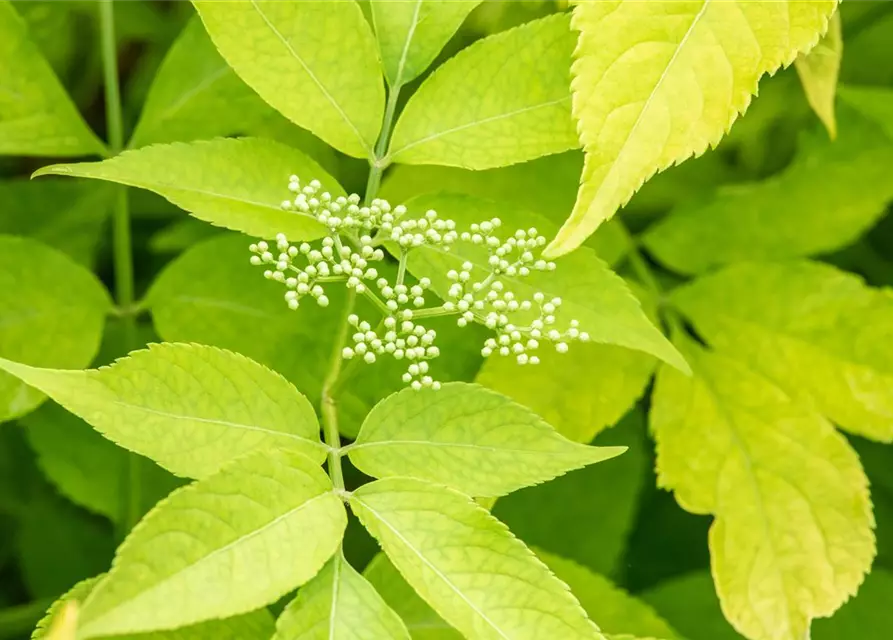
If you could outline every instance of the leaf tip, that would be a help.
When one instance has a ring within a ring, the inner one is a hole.
[[[46,175],[71,175],[73,170],[67,165],[50,165],[41,168],[32,173],[30,177],[32,179]]]

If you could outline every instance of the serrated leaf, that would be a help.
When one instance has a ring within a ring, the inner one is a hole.
[[[792,258],[829,252],[848,245],[884,215],[886,204],[893,199],[893,190],[886,167],[893,163],[893,135],[888,134],[883,122],[861,112],[857,105],[867,105],[874,101],[888,105],[889,117],[893,118],[893,91],[861,89],[843,92],[838,115],[840,133],[837,141],[829,141],[825,132],[816,130],[802,138],[798,154],[792,165],[781,173],[761,182],[723,187],[707,197],[680,205],[665,219],[647,231],[643,237],[644,244],[661,262],[682,273],[700,273],[720,265],[749,260]]]
[[[621,447],[591,447],[568,441],[534,413],[502,395],[473,384],[456,382],[444,384],[438,391],[405,389],[383,400],[370,412],[348,454],[351,461],[360,471],[377,478],[398,476],[418,478],[456,488],[469,495],[492,497],[503,495],[523,487],[545,482],[568,471],[615,457],[625,450]]]
[[[273,111],[232,70],[220,56],[198,17],[193,17],[170,47],[153,80],[129,144],[130,147],[140,147],[147,144],[206,139],[248,131],[253,125],[266,119]]]
[[[674,491],[678,502],[690,512],[715,515],[709,538],[713,574],[726,618],[750,640],[801,640],[808,636],[811,620],[830,615],[854,594],[875,556],[874,525],[866,478],[855,452],[833,426],[813,411],[794,402],[777,387],[745,365],[720,354],[705,351],[687,338],[677,337],[695,373],[687,378],[664,366],[658,374],[650,421],[657,443],[659,485]]]
[[[89,365],[98,350],[107,313],[112,305],[106,290],[94,275],[62,254],[32,240],[0,235],[0,359],[9,358],[37,366],[56,367],[81,367]],[[6,373],[0,372],[0,422],[23,415],[37,407],[44,399],[43,395]]]
[[[4,69],[0,93],[0,155],[59,156],[73,156],[104,153],[104,146],[85,123],[48,63],[29,37],[26,25],[9,2],[0,0],[0,68]]]
[[[559,556],[537,550],[536,554],[555,574],[559,579],[570,587],[572,593],[577,597],[589,616],[598,623],[605,633],[612,634],[621,633],[644,637],[651,636],[668,640],[675,640],[682,637],[648,605],[627,593],[602,576],[577,563]],[[619,636],[611,635],[612,640]]]
[[[363,576],[356,572],[340,553],[336,554],[315,577],[301,589],[296,599],[288,605],[278,620],[273,640],[373,640],[409,640],[409,633],[401,620]]]
[[[688,370],[685,362],[663,335],[648,319],[639,302],[621,278],[611,271],[587,246],[558,261],[556,270],[544,273],[533,271],[527,278],[498,276],[518,299],[531,299],[535,292],[543,292],[547,298],[560,297],[563,302],[556,329],[562,330],[571,319],[579,320],[581,330],[589,333],[593,342],[619,345],[651,354],[683,370]],[[430,209],[436,209],[442,217],[455,220],[458,228],[467,229],[472,224],[498,217],[508,231],[533,227],[548,238],[557,226],[546,218],[513,205],[454,194],[438,194],[414,198],[407,203],[409,210],[420,213]],[[414,276],[431,278],[433,290],[446,299],[451,282],[445,276],[450,269],[459,269],[464,261],[473,263],[472,279],[492,272],[486,247],[461,242],[447,252],[432,248],[417,248],[409,254],[408,265]],[[521,313],[516,313],[509,318],[524,320]]]
[[[314,462],[297,452],[268,449],[244,455],[210,477],[178,490],[160,504],[136,526],[118,550],[112,569],[83,603],[79,638],[170,629],[206,620],[248,612],[270,603],[312,578],[340,546],[347,515],[327,476]]]
[[[486,38],[468,47],[436,70],[410,99],[396,124],[387,157],[389,161],[407,164],[440,164],[478,170],[508,165],[578,147],[576,131],[571,117],[568,69],[574,42],[567,15],[559,13]]]
[[[326,451],[319,441],[319,428],[313,407],[292,385],[279,375],[243,356],[225,350],[199,345],[167,343],[150,345],[148,349],[134,352],[110,366],[84,371],[41,369],[1,359],[0,367],[43,391],[64,407],[90,424],[107,438],[128,449],[149,457],[175,474],[199,478],[215,473],[226,462],[253,450],[276,446],[294,449],[320,463]]]
[[[775,72],[815,45],[836,8],[838,0],[724,1],[703,0],[665,4],[630,0],[576,3],[571,26],[580,32],[573,65],[573,113],[578,122],[581,142],[587,154],[577,201],[572,214],[546,252],[554,258],[574,249],[633,195],[643,182],[654,174],[716,145],[735,119],[748,107],[762,74]]]
[[[391,87],[398,88],[414,79],[428,68],[443,47],[459,28],[469,13],[480,4],[480,0],[414,0],[410,1],[392,0],[371,0],[369,4],[386,78]]]
[[[334,195],[343,195],[340,186],[314,161],[298,150],[267,140],[253,138],[235,139],[221,139],[208,141],[155,145],[125,152],[103,162],[54,165],[40,169],[33,176],[52,174],[106,180],[153,191],[198,218],[219,226],[240,231],[255,236],[272,238],[278,233],[285,233],[292,240],[312,240],[325,235],[325,228],[311,216],[294,211],[283,211],[280,206],[290,193],[287,188],[290,175],[297,174],[306,182],[316,178]]]
[[[840,13],[837,12],[831,17],[827,31],[818,44],[805,54],[801,54],[795,61],[795,67],[802,83],[808,102],[825,126],[832,139],[836,137],[836,126],[834,104],[843,48],[843,44]]]
[[[262,1],[258,0],[221,2],[193,0],[209,34],[220,52],[237,74],[267,102],[295,123],[309,130],[340,151],[355,157],[370,157],[381,126],[384,107],[384,90],[375,38],[358,5],[352,0],[334,3]]]
[[[672,294],[673,301],[694,323],[710,344],[765,375],[792,397],[816,408],[842,427],[855,433],[886,442],[893,442],[893,296],[889,291],[868,288],[859,277],[823,264],[803,261],[777,264],[751,263],[736,265],[697,280]]]
[[[403,576],[442,617],[467,637],[485,639],[589,638],[603,640],[601,634],[563,584],[519,541],[496,519],[466,496],[450,489],[415,479],[391,478],[370,483],[353,492],[350,498],[351,509],[378,541]]]

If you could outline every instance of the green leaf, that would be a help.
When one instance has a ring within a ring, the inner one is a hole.
[[[683,204],[643,235],[644,244],[661,262],[682,273],[700,273],[720,265],[749,260],[790,258],[829,252],[848,245],[884,215],[886,204],[893,199],[893,187],[887,177],[886,167],[893,163],[893,132],[888,133],[884,122],[861,112],[856,105],[869,105],[875,100],[893,116],[893,91],[860,89],[845,91],[841,97],[838,116],[840,134],[836,141],[829,141],[825,132],[815,130],[803,138],[796,159],[785,171],[762,182],[724,187],[706,197]]]
[[[438,391],[405,389],[385,399],[370,412],[348,454],[351,461],[359,470],[376,478],[400,476],[424,479],[456,488],[469,495],[492,497],[507,494],[522,487],[545,482],[568,471],[615,457],[625,450],[620,447],[591,447],[571,442],[563,437],[537,415],[506,397],[477,385],[455,382],[446,384]]]
[[[0,220],[0,234],[30,237],[66,254],[75,261],[86,266],[92,265],[106,230],[106,221],[110,212],[113,190],[106,185],[57,180],[47,180],[36,182],[25,179],[15,179],[0,182],[0,201],[5,209]]]
[[[856,453],[832,425],[815,412],[792,401],[782,390],[743,364],[717,353],[707,352],[685,337],[678,339],[696,375],[687,378],[664,366],[658,374],[650,421],[657,443],[659,485],[674,491],[678,502],[689,512],[715,515],[709,538],[713,574],[726,618],[750,640],[801,640],[808,636],[811,619],[830,615],[855,593],[875,555],[874,525],[866,478]]]
[[[125,487],[121,481],[127,469],[129,453],[103,437],[84,422],[50,401],[21,420],[28,441],[37,456],[37,463],[44,475],[70,500],[92,511],[106,516],[115,522],[121,519]],[[179,480],[147,459],[140,459],[138,466],[139,473],[140,503],[136,507],[141,514],[147,512],[159,500],[181,484]]]
[[[241,355],[215,348],[198,345],[165,343],[150,345],[147,350],[135,351],[108,367],[83,371],[40,369],[1,359],[0,367],[46,393],[64,407],[90,424],[107,438],[125,448],[147,456],[175,474],[198,478],[212,474],[228,461],[253,450],[276,446],[292,448],[318,462],[324,458],[325,450],[319,441],[319,428],[313,407],[294,387],[279,375]]]
[[[0,66],[4,71],[0,87],[0,155],[61,156],[73,156],[104,153],[104,146],[85,123],[48,63],[29,37],[26,25],[9,2],[0,0]]]
[[[289,176],[297,173],[305,182],[316,178],[334,195],[343,195],[341,187],[312,160],[300,151],[268,140],[245,138],[156,145],[126,152],[103,162],[47,166],[37,171],[34,176],[53,174],[84,177],[115,182],[156,192],[196,217],[210,223],[256,236],[272,238],[278,233],[285,233],[292,240],[320,238],[325,234],[325,228],[310,216],[280,209],[281,202],[289,196],[288,185]]]
[[[568,585],[588,614],[607,633],[628,633],[640,636],[652,636],[670,640],[675,640],[682,637],[648,605],[625,592],[600,575],[572,561],[559,556],[537,550],[537,555],[555,574],[561,581]]]
[[[266,608],[250,613],[220,620],[213,620],[177,629],[145,633],[113,636],[116,640],[268,640],[273,633],[275,623]],[[51,606],[44,617],[38,624],[30,640],[55,640],[47,634],[51,624],[56,616],[62,611],[65,604],[71,602],[82,603],[102,580],[102,575],[82,581],[77,584]]]
[[[835,96],[840,68],[843,46],[840,12],[836,12],[831,18],[827,31],[819,43],[806,54],[802,54],[795,60],[795,67],[802,83],[808,102],[825,126],[832,139],[836,137],[836,126],[834,108]]]
[[[576,132],[571,116],[568,70],[574,42],[567,15],[559,13],[483,39],[465,49],[437,69],[410,99],[397,122],[388,154],[388,161],[407,164],[441,164],[479,170],[512,164],[579,147]]]
[[[580,32],[573,67],[573,107],[586,157],[579,194],[572,214],[546,252],[552,257],[562,255],[579,246],[603,221],[608,220],[650,176],[716,145],[735,119],[748,107],[762,74],[775,72],[815,45],[838,4],[836,0],[788,0],[764,2],[704,0],[668,5],[634,0],[615,0],[608,2],[580,2],[575,5],[572,26]]]
[[[621,278],[614,273],[589,248],[585,247],[558,261],[556,270],[551,272],[532,272],[527,278],[498,276],[519,299],[532,298],[535,292],[542,291],[547,298],[559,297],[563,300],[562,311],[567,317],[558,324],[577,318],[581,329],[588,332],[593,342],[619,345],[649,353],[683,370],[688,370],[685,362],[657,328],[649,321],[640,304]],[[547,218],[512,205],[453,194],[440,194],[415,198],[406,203],[410,210],[421,212],[431,209],[437,210],[443,218],[454,219],[460,229],[496,217],[501,218],[504,228],[511,230],[533,227],[549,238],[556,226]],[[465,260],[475,265],[472,277],[491,272],[486,248],[462,242],[448,253],[432,248],[420,248],[410,252],[408,264],[411,272],[418,277],[427,276],[432,280],[432,289],[445,299],[451,282],[445,276],[450,269],[458,269]]]
[[[194,17],[188,23],[168,51],[153,80],[129,145],[131,147],[140,147],[147,144],[206,139],[248,131],[254,123],[261,122],[273,112],[232,70],[220,56],[198,17]]]
[[[87,598],[81,612],[79,638],[170,629],[210,619],[245,613],[270,603],[312,578],[340,546],[347,515],[326,474],[313,462],[297,452],[266,449],[243,456],[209,477],[176,491],[151,512],[136,527],[120,547],[110,572]]]
[[[419,480],[404,478],[390,478],[365,485],[351,495],[350,504],[354,512],[376,539],[405,578],[442,617],[467,637],[484,639],[585,638],[604,640],[602,636],[561,582],[519,541],[499,522],[469,498],[455,491]]]
[[[295,123],[309,130],[340,151],[355,157],[370,157],[381,126],[384,106],[384,91],[375,39],[357,4],[352,0],[334,3],[262,1],[258,0],[221,2],[193,0],[209,34],[220,52],[237,74],[267,102]]]
[[[98,350],[107,313],[112,306],[106,290],[94,275],[62,254],[35,241],[8,236],[0,236],[0,358],[10,358],[37,366],[56,367],[81,367],[89,365]],[[37,407],[44,399],[43,395],[6,373],[0,372],[0,422],[23,415]]]
[[[447,42],[455,33],[470,12],[480,4],[480,0],[414,0],[407,2],[395,2],[391,0],[370,0],[370,8],[386,77],[391,87],[398,88],[414,79],[427,69]]]
[[[297,598],[290,603],[277,622],[274,640],[347,640],[355,638],[368,638],[378,640],[409,640],[409,633],[401,620],[363,576],[356,572],[340,553],[336,553],[323,569],[299,591]]]
[[[849,431],[885,442],[893,442],[893,298],[890,291],[868,288],[859,277],[823,264],[806,261],[776,264],[744,263],[702,278],[672,294],[672,300],[694,323],[709,343],[719,350],[741,360],[770,379],[790,396],[812,406]]]

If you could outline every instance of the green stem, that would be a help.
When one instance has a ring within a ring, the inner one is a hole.
[[[402,87],[398,86],[391,89],[388,98],[383,119],[382,128],[374,150],[374,158],[370,159],[370,172],[367,180],[365,200],[369,202],[377,195],[380,185],[383,171],[391,163],[385,156],[389,142],[398,99]]]
[[[334,391],[341,374],[343,360],[342,351],[346,345],[349,331],[348,316],[353,313],[356,301],[356,290],[350,289],[340,324],[340,329],[334,344],[328,372],[324,381],[321,396],[321,407],[324,439],[329,448],[328,457],[328,471],[335,488],[341,490],[345,489],[341,460],[342,454],[338,421],[337,402]]]
[[[408,255],[408,251],[402,248],[401,248],[397,274],[396,279],[396,285],[402,285],[404,282],[407,264]]]
[[[24,636],[31,632],[53,602],[55,598],[39,600],[26,604],[9,607],[0,611],[0,639],[15,638]]]
[[[112,153],[119,153],[123,147],[123,124],[117,63],[117,44],[115,32],[113,0],[101,0],[98,5],[101,31],[101,45],[108,143]],[[126,187],[117,187],[113,213],[113,253],[115,288],[118,308],[129,309],[134,305],[135,293],[130,215]],[[136,524],[140,516],[140,497],[141,489],[140,459],[136,454],[129,454],[123,481],[124,488],[121,520],[120,524],[122,537]],[[122,318],[125,334],[125,343],[129,348],[136,347],[136,317],[129,313]]]

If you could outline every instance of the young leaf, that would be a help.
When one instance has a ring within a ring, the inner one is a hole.
[[[480,0],[413,0],[405,2],[395,2],[391,0],[370,0],[372,17],[386,78],[391,88],[398,88],[414,79],[428,68],[442,48],[458,29],[469,13],[480,4]]]
[[[347,515],[326,474],[313,462],[297,452],[267,449],[240,457],[214,475],[176,491],[142,520],[119,548],[111,570],[83,603],[79,638],[170,629],[210,619],[245,613],[270,603],[312,578],[340,546]]]
[[[0,359],[9,358],[39,366],[58,367],[81,367],[89,365],[98,350],[107,313],[112,305],[106,290],[94,275],[62,254],[35,241],[8,236],[0,236]],[[0,422],[23,415],[37,407],[45,399],[43,395],[6,373],[0,371]]]
[[[885,442],[893,442],[893,295],[888,291],[869,288],[856,276],[819,263],[792,262],[779,264],[745,263],[699,279],[672,294],[673,301],[695,324],[707,341],[717,349],[745,362],[756,371],[760,371],[791,396],[813,406],[848,431]]]
[[[107,438],[126,448],[151,458],[175,474],[196,478],[209,476],[230,460],[253,450],[279,446],[294,449],[318,462],[326,456],[319,439],[319,428],[313,407],[291,384],[274,372],[238,354],[207,346],[165,343],[151,345],[147,350],[135,351],[110,366],[94,370],[78,371],[35,368],[0,358],[1,368],[44,392],[64,407],[90,424]]]
[[[519,541],[496,519],[466,496],[450,489],[419,480],[404,478],[390,478],[365,485],[351,495],[350,504],[355,514],[378,541],[403,576],[442,617],[468,638],[495,639],[588,638],[603,640],[602,636],[564,585]]]
[[[147,144],[206,139],[248,131],[253,124],[261,122],[274,112],[240,79],[220,56],[198,17],[193,17],[172,45],[155,75],[130,142],[129,147],[140,147]]]
[[[340,151],[355,157],[370,157],[381,126],[384,106],[384,90],[374,36],[359,7],[353,0],[334,3],[245,0],[225,2],[193,0],[209,34],[220,52],[237,74],[268,103],[298,125],[307,129]]]
[[[277,621],[274,640],[346,640],[366,638],[377,640],[410,640],[409,633],[402,621],[363,576],[356,572],[340,553],[336,553],[316,576],[300,590],[298,596],[288,606]]]
[[[63,156],[73,156],[104,153],[104,146],[85,123],[46,60],[29,37],[25,23],[18,15],[10,2],[0,0],[0,69],[4,69],[0,94],[0,155]]]
[[[334,195],[343,195],[340,186],[311,159],[298,150],[268,140],[245,138],[156,145],[126,152],[103,162],[54,165],[40,169],[33,176],[52,174],[83,177],[109,181],[150,190],[161,195],[198,218],[219,226],[244,232],[250,235],[271,238],[283,232],[291,239],[315,239],[323,236],[326,230],[312,217],[299,212],[281,210],[280,203],[290,194],[287,188],[289,176],[295,174],[311,179],[316,178]]]
[[[835,96],[843,47],[840,13],[836,12],[831,18],[826,34],[819,43],[806,54],[802,54],[795,60],[795,67],[802,83],[808,102],[825,126],[832,139],[836,137],[836,126],[834,110]]]
[[[563,255],[580,245],[602,222],[610,218],[650,176],[714,146],[755,95],[759,78],[793,62],[797,55],[815,46],[838,4],[837,0],[810,0],[698,2],[666,4],[631,0],[615,0],[608,2],[580,2],[575,5],[572,26],[580,32],[573,67],[573,113],[579,124],[580,138],[587,155],[577,201],[571,216],[545,252],[552,257]]]
[[[893,91],[860,88],[842,93],[838,112],[839,138],[832,142],[823,131],[814,130],[803,138],[796,159],[781,173],[762,182],[724,187],[707,196],[679,206],[666,218],[648,230],[643,237],[645,245],[659,260],[675,270],[685,273],[701,273],[719,265],[749,260],[790,258],[829,252],[848,245],[884,215],[886,205],[893,197],[893,186],[888,179],[887,167],[893,164],[893,132],[882,118],[893,119]],[[882,107],[879,114],[863,114],[861,107],[874,103]]]
[[[559,13],[486,38],[468,47],[436,70],[410,99],[396,125],[388,154],[389,161],[408,164],[440,164],[479,170],[508,165],[575,148],[579,145],[571,114],[568,71],[574,40],[567,16]]]
[[[815,412],[796,403],[766,379],[744,365],[718,353],[707,352],[686,337],[678,340],[694,370],[694,377],[685,377],[664,366],[658,374],[650,421],[657,443],[659,485],[675,492],[677,501],[690,512],[716,516],[709,534],[712,570],[725,616],[741,633],[752,640],[800,640],[808,636],[811,619],[830,615],[854,594],[875,557],[872,513],[867,481],[855,452],[833,426]]]
[[[649,353],[683,370],[687,370],[684,360],[656,327],[649,321],[640,304],[621,278],[614,273],[589,248],[585,247],[558,262],[555,272],[532,272],[526,277],[498,276],[518,298],[532,298],[535,292],[543,292],[547,298],[561,297],[567,317],[579,320],[581,330],[587,331],[593,342],[619,345]],[[420,212],[435,208],[443,217],[455,220],[459,228],[468,228],[471,224],[498,217],[508,229],[524,229],[534,227],[548,238],[557,226],[546,218],[513,205],[453,194],[438,194],[411,199],[407,204],[410,210]],[[493,271],[488,264],[486,248],[462,242],[448,253],[430,248],[414,249],[409,255],[408,266],[413,275],[430,277],[433,289],[444,299],[451,283],[445,276],[450,269],[459,269],[464,261],[471,261],[476,271]]]
[[[129,635],[114,635],[115,640],[267,640],[273,635],[274,623],[272,617],[265,608],[250,613],[220,620],[213,620],[177,629]],[[56,616],[70,603],[75,603],[79,606],[102,580],[102,575],[79,582],[64,595],[51,605],[45,616],[38,623],[30,640],[53,640],[46,632]]]
[[[379,478],[397,476],[418,478],[454,487],[469,495],[492,497],[506,494],[525,486],[542,483],[571,470],[612,458],[624,451],[621,447],[588,447],[567,440],[535,414],[506,397],[476,385],[455,382],[446,384],[438,391],[417,391],[407,388],[383,400],[370,412],[348,454],[355,466],[366,474]]]

